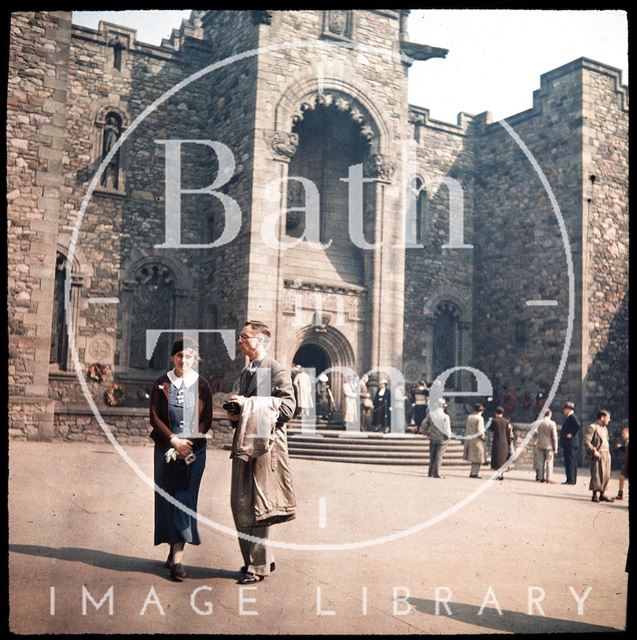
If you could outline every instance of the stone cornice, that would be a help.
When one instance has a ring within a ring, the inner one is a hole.
[[[346,286],[334,285],[316,282],[302,281],[298,280],[284,279],[284,287],[290,289],[306,290],[332,294],[337,294],[355,296],[366,295],[368,290],[364,287],[353,285]]]

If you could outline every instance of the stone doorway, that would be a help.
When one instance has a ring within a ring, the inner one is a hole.
[[[316,344],[308,343],[301,346],[294,355],[293,361],[293,365],[299,364],[305,368],[314,368],[316,377],[331,366],[331,362],[327,353],[323,348]]]

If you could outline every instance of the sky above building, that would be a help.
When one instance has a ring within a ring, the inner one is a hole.
[[[495,121],[532,107],[532,92],[538,88],[540,75],[580,57],[587,57],[622,70],[623,84],[628,84],[628,28],[626,11],[612,10],[461,10],[412,10],[409,21],[409,35],[411,41],[449,49],[448,57],[415,63],[410,69],[409,100],[411,104],[429,109],[431,118],[454,123],[460,111],[473,114],[490,111]],[[96,29],[100,20],[136,29],[138,41],[158,45],[190,15],[190,10],[175,11],[145,10],[141,11],[73,11],[73,22]]]

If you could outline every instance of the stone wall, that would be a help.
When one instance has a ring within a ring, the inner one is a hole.
[[[65,441],[108,442],[108,438],[90,410],[81,406],[57,406],[55,414],[55,440]],[[100,414],[113,435],[120,444],[138,445],[152,445],[154,441],[149,437],[150,429],[148,418],[148,409],[136,408],[106,408],[100,410]],[[233,429],[224,412],[219,412],[214,415],[212,427],[207,436],[209,447],[220,448],[232,443]]]
[[[585,253],[582,264],[585,301],[583,323],[583,340],[586,346],[583,362],[584,394],[584,416],[592,420],[599,408],[611,409],[614,424],[627,419],[629,411],[629,390],[627,383],[629,343],[628,338],[628,253],[629,249],[628,186],[628,99],[625,88],[621,86],[621,72],[586,59],[583,64],[583,146],[584,168],[582,179],[584,184]]]
[[[50,438],[53,418],[52,405],[48,400],[48,365],[51,336],[53,288],[56,259],[58,218],[63,216],[62,206],[65,172],[64,154],[68,80],[67,63],[71,37],[70,13],[66,12],[12,12],[7,97],[7,215],[9,350],[8,377],[10,400],[10,428],[15,436],[33,438]]]
[[[460,123],[456,126],[430,120],[427,110],[412,106],[410,116],[414,131],[413,135],[416,146],[415,174],[423,188],[422,207],[415,213],[420,216],[418,242],[423,247],[407,249],[405,253],[405,311],[404,332],[406,337],[404,351],[406,380],[412,383],[423,377],[430,381],[443,372],[433,367],[433,329],[437,304],[452,302],[459,312],[459,331],[462,344],[457,344],[457,365],[472,366],[471,341],[473,267],[473,248],[442,248],[451,242],[450,233],[450,181],[457,183],[463,194],[464,243],[473,244],[474,176],[473,172],[474,152],[471,134],[473,130],[472,118],[462,115]]]
[[[505,120],[529,151],[550,187],[547,192],[533,164],[513,138],[499,123],[492,123],[485,117],[483,130],[475,142],[476,203],[474,245],[474,335],[481,337],[474,344],[478,365],[491,379],[499,401],[505,403],[507,392],[516,396],[515,407],[504,407],[514,420],[527,413],[539,392],[547,393],[553,384],[560,365],[567,335],[569,311],[569,281],[567,276],[570,253],[576,291],[581,290],[581,226],[582,222],[581,75],[578,64],[571,64],[541,76],[541,89],[534,93],[534,108]],[[555,402],[557,407],[567,399],[580,400],[581,366],[581,328],[578,323],[581,313],[581,298],[576,294],[569,356]],[[559,205],[560,215],[556,214],[551,203],[552,194]]]

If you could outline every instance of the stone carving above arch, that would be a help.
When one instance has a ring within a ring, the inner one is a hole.
[[[390,149],[390,140],[389,129],[381,113],[374,102],[352,83],[336,77],[323,77],[319,80],[315,74],[303,80],[295,82],[284,91],[275,109],[274,130],[291,132],[294,125],[304,119],[306,113],[315,109],[319,106],[332,106],[348,114],[361,128],[361,134],[370,145],[372,151],[389,155]]]
[[[434,322],[440,313],[446,310],[452,311],[459,321],[467,323],[471,322],[470,310],[468,302],[461,299],[453,293],[445,291],[437,294],[424,301],[423,312],[425,319]]]
[[[191,282],[190,274],[184,265],[163,255],[154,255],[156,254],[144,255],[139,249],[133,249],[130,255],[121,266],[120,273],[120,282],[124,289],[129,291],[135,287],[135,275],[144,267],[148,265],[158,265],[164,268],[173,274],[177,291],[186,290],[189,282]]]
[[[264,132],[268,146],[272,153],[274,159],[282,161],[289,161],[295,155],[298,145],[299,139],[298,134],[291,132],[272,130],[267,130]]]
[[[289,345],[289,359],[305,344],[315,344],[324,349],[330,358],[333,366],[337,366],[355,368],[355,359],[354,352],[347,338],[338,330],[331,326],[326,327],[326,331],[316,333],[314,325],[309,325],[298,330],[291,339]]]
[[[382,182],[390,183],[395,170],[395,163],[381,153],[371,153],[365,160],[365,171],[368,176],[377,179]]]
[[[378,135],[378,131],[371,117],[351,97],[339,91],[334,90],[326,91],[317,91],[316,93],[306,97],[300,104],[296,112],[291,118],[293,125],[302,121],[307,113],[314,110],[318,107],[328,107],[332,106],[339,110],[350,114],[352,119],[361,127],[361,136],[370,144]]]
[[[322,37],[338,40],[351,41],[353,34],[353,10],[323,10],[323,24]]]

